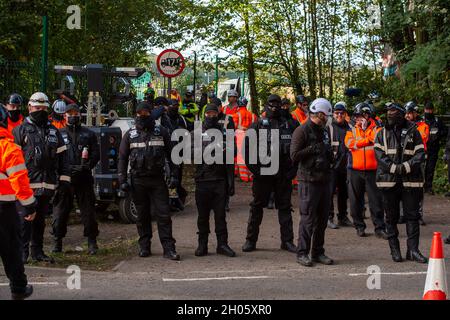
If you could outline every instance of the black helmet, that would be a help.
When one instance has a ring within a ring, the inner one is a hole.
[[[279,95],[275,94],[271,94],[268,98],[268,105],[279,108],[281,107],[281,97]]]
[[[419,109],[417,105],[414,101],[411,101],[407,102],[404,106],[405,112],[418,112]]]
[[[14,93],[10,95],[8,99],[8,104],[13,104],[21,106],[23,103],[23,99],[20,94]]]
[[[162,96],[157,97],[154,101],[154,104],[157,106],[168,106],[169,104],[169,103],[168,99]]]
[[[353,115],[361,115],[365,113],[366,113],[370,115],[372,114],[372,110],[369,104],[365,102],[361,102],[356,105],[354,109]]]
[[[296,103],[308,103],[308,102],[305,96],[303,95],[297,95],[295,99]]]
[[[406,113],[405,110],[405,108],[399,104],[394,102],[389,102],[385,104],[387,110],[391,110],[395,109],[399,111],[404,114]]]
[[[7,110],[4,105],[0,103],[0,127],[7,128],[8,120],[7,122],[8,117],[8,113]]]

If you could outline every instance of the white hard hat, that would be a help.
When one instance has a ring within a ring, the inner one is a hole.
[[[230,97],[238,97],[238,92],[235,90],[232,89],[228,91],[227,96]]]
[[[67,106],[64,100],[55,100],[52,106],[52,110],[53,109],[55,113],[60,114],[64,114],[66,112]]]
[[[36,92],[30,97],[29,102],[28,104],[32,106],[45,106],[49,107],[49,101],[48,96],[41,92]]]
[[[330,102],[326,99],[322,98],[316,98],[311,104],[309,108],[309,109],[311,113],[316,113],[321,112],[328,116],[331,116],[332,114],[332,106]]]

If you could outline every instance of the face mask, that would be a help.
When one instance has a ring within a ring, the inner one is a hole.
[[[19,121],[21,113],[20,114],[20,110],[11,110],[7,112],[9,113],[9,117],[10,118],[12,122],[16,122]]]
[[[280,116],[280,110],[277,108],[273,110],[272,108],[268,107],[266,109],[266,114],[267,118],[272,119],[278,119]]]
[[[47,123],[48,121],[48,112],[45,110],[41,110],[39,111],[35,111],[30,113],[30,117],[34,123],[35,122],[37,125],[41,126]]]
[[[281,116],[285,118],[289,118],[290,116],[290,114],[289,109],[281,109],[280,112]]]
[[[79,125],[81,120],[80,116],[69,116],[68,119],[68,124],[71,126],[75,126]]]
[[[403,114],[399,113],[394,114],[396,115],[387,116],[388,124],[391,126],[398,126],[404,123],[405,120]]]
[[[216,126],[218,122],[218,117],[216,116],[212,116],[214,117],[205,117],[205,125],[207,128],[211,128]]]
[[[175,118],[178,114],[178,108],[169,108],[167,112],[168,116],[172,118]]]
[[[154,126],[154,119],[150,116],[143,116],[139,117],[136,117],[135,124],[137,128],[141,130],[148,129],[152,130]]]
[[[59,121],[63,120],[64,119],[63,115],[61,115],[57,113],[53,113],[52,117],[53,117],[54,120]]]
[[[430,113],[425,113],[424,115],[426,120],[433,120],[434,116],[434,114]]]

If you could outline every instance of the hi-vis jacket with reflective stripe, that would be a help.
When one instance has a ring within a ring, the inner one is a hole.
[[[377,163],[374,151],[374,142],[376,133],[381,129],[377,127],[374,121],[370,119],[367,129],[364,130],[358,126],[352,127],[351,130],[347,131],[345,138],[345,144],[350,152],[347,167],[350,169],[363,171],[370,170],[377,170]]]
[[[294,120],[298,121],[300,124],[304,124],[307,121],[308,117],[306,113],[302,110],[298,108],[296,108],[291,114]]]
[[[35,196],[53,196],[57,186],[58,181],[70,182],[70,172],[65,143],[58,129],[48,122],[42,127],[37,126],[28,116],[22,124],[13,130],[14,141],[22,150],[24,156],[30,182],[30,186],[33,190]]]
[[[7,130],[1,127],[0,128],[0,202],[13,202],[17,200],[26,208],[30,208],[34,212],[35,200],[32,189],[30,189],[26,166],[22,153],[19,147],[14,144],[13,140],[9,138],[9,134]]]
[[[250,126],[250,125],[258,120],[258,119],[256,115],[249,111],[248,111],[246,107],[238,107],[237,112],[231,115],[236,126],[236,129],[243,130],[247,130]]]
[[[405,188],[423,188],[423,177],[422,164],[425,160],[425,152],[422,138],[415,124],[408,121],[402,130],[401,135],[401,141],[398,141],[393,129],[389,127],[385,127],[378,132],[375,139],[375,152],[378,163],[378,167],[376,176],[377,186],[382,189],[386,189],[394,187],[396,183],[401,182]],[[404,166],[406,173],[400,177],[395,174],[397,166],[402,164]]]

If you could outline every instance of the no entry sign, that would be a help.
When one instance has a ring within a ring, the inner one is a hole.
[[[167,49],[160,53],[157,59],[157,67],[159,72],[165,77],[171,78],[176,77],[182,73],[185,67],[184,58],[180,52],[174,49]]]

